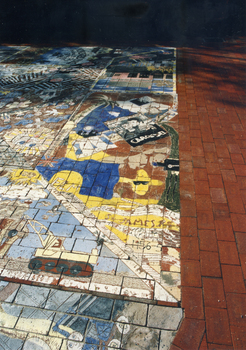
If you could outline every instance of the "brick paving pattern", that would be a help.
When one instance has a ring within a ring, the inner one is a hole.
[[[246,49],[245,42],[241,40],[221,45],[220,49],[204,48],[194,49],[186,48],[178,51],[177,74],[177,90],[179,98],[180,178],[181,213],[181,270],[182,306],[185,311],[185,318],[170,350],[211,349],[246,349],[246,290],[245,286],[246,272],[246,110]]]

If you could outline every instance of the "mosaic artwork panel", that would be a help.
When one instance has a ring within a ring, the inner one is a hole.
[[[119,93],[94,90],[98,75],[106,65],[106,70],[122,65],[124,70],[135,61],[142,60],[143,49],[69,48],[38,50],[35,55],[29,47],[8,59],[11,78],[16,66],[23,70],[23,61],[27,60],[26,68],[44,66],[48,76],[52,75],[59,87],[59,94],[49,98],[42,104],[33,92],[40,84],[25,82],[24,97],[30,87],[31,110],[40,115],[41,127],[22,120],[34,120],[33,116],[26,117],[29,105],[21,118],[21,127],[15,123],[15,116],[5,105],[1,108],[11,122],[9,128],[1,130],[2,168],[0,175],[0,239],[1,277],[7,280],[30,281],[38,283],[136,298],[178,303],[180,299],[180,231],[179,174],[177,98],[173,88],[171,92],[149,91],[129,91],[123,86]],[[156,60],[154,71],[159,67],[166,75],[165,69],[172,67],[172,84],[175,85],[175,49],[149,48],[145,61]],[[79,81],[83,84],[87,76],[90,81],[85,95]],[[13,111],[23,112],[19,104],[13,99]],[[21,82],[13,81],[15,87],[21,86]],[[85,71],[92,68],[94,75]],[[159,63],[161,55],[167,58]],[[59,119],[70,110],[66,118]],[[52,111],[47,119],[47,109]],[[64,98],[68,88],[70,93]]]
[[[82,293],[56,290],[49,288],[43,288],[27,285],[21,285],[16,283],[0,282],[0,300],[1,304],[0,317],[0,330],[1,348],[5,350],[31,350],[35,349],[42,350],[58,350],[77,349],[82,350],[144,349],[168,349],[176,333],[182,318],[182,309],[160,306],[155,309],[150,305],[143,303],[105,298]],[[151,324],[146,326],[154,317],[154,312],[158,314],[154,328]]]
[[[96,91],[113,92],[140,92],[145,93],[150,91],[160,93],[171,93],[175,92],[176,72],[176,51],[172,48],[162,48],[154,47],[152,48],[138,48],[134,50],[118,50],[117,52],[119,57],[114,58],[107,67],[104,73],[97,82],[93,89]]]

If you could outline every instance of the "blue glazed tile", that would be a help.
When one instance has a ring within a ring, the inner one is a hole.
[[[36,249],[34,248],[26,247],[22,247],[14,245],[12,245],[9,250],[7,254],[6,253],[6,257],[11,258],[17,259],[20,258],[26,259],[30,259],[34,256]]]
[[[88,318],[75,316],[73,315],[67,315],[63,313],[56,313],[55,317],[54,317],[52,330],[66,337],[67,339],[72,333],[76,332],[80,333],[83,336],[85,333],[87,326],[88,322]],[[68,331],[70,327],[71,331]]]
[[[4,334],[0,332],[0,350],[21,350],[24,342],[23,340],[15,338],[15,339],[8,337]]]
[[[91,344],[85,343],[83,347],[83,350],[99,350],[100,348],[100,346],[95,344]],[[104,346],[104,350],[107,350],[106,346],[105,348]],[[112,349],[114,348],[110,348],[110,350]]]
[[[82,226],[76,226],[72,237],[74,238],[78,238],[86,240],[97,240],[97,237],[89,231],[86,227]]]
[[[77,251],[91,254],[93,249],[97,248],[97,244],[96,241],[88,240],[86,240],[76,239],[76,241],[74,245],[73,250],[75,252]]]
[[[96,176],[95,174],[97,173],[97,168],[94,172],[94,175],[92,174],[89,175],[85,173],[83,176],[83,185],[81,186],[86,187],[91,188],[91,187],[93,184],[95,180]]]
[[[38,308],[28,307],[24,307],[22,312],[21,314],[21,318],[34,319],[41,319],[52,320],[54,316],[55,313],[52,311],[47,310]]]
[[[51,292],[46,303],[45,308],[46,309],[67,313],[76,313],[77,309],[78,308],[81,295],[80,293],[76,293],[65,291],[55,290],[51,290]]]
[[[59,211],[63,212],[67,212],[68,211],[61,203],[59,206]]]
[[[106,188],[102,186],[97,185],[97,186],[92,188],[90,194],[91,196],[100,197],[104,198],[104,195]]]
[[[12,245],[19,245],[21,241],[21,239],[17,239]]]
[[[20,243],[20,246],[36,248],[43,248],[43,245],[41,243],[39,238],[37,234],[35,234],[29,233],[27,237],[23,238]]]
[[[173,88],[170,88],[164,87],[164,92],[173,92]]]
[[[58,223],[69,224],[76,225],[80,225],[80,223],[73,215],[68,212],[64,212],[64,214],[63,212],[59,218]]]
[[[110,174],[111,173],[107,173],[103,172],[101,175],[100,173],[96,176],[95,183],[93,183],[97,186],[103,186],[103,187],[107,186],[108,182],[109,182]]]
[[[7,177],[3,177],[1,178],[0,179],[0,186],[4,186],[8,183],[9,179]],[[4,150],[0,150],[1,152]]]
[[[69,251],[71,251],[75,242],[75,239],[73,238],[66,238],[63,243],[64,248]]]
[[[112,329],[114,325],[114,323],[110,322],[103,322],[94,320],[90,320],[87,330],[85,340],[86,343],[95,345],[99,345],[100,340],[104,342],[108,341],[111,335]]]
[[[103,244],[100,254],[100,256],[105,257],[113,258],[117,258],[117,256],[109,249]]]
[[[33,219],[37,213],[38,211],[38,209],[27,209],[29,210],[25,211],[25,216],[27,216],[29,218]]]
[[[1,303],[1,306],[5,313],[7,313],[7,314],[12,316],[19,317],[23,308],[22,306],[15,305],[7,303]]]
[[[59,205],[59,202],[55,199],[41,199],[43,200],[39,200],[36,204],[35,208],[40,209],[51,210],[54,206]]]
[[[128,301],[120,300],[115,300],[114,308],[113,311],[112,316],[112,320],[116,320],[119,315],[121,315],[126,305],[130,304],[129,303]]]
[[[59,218],[60,214],[60,212],[54,212],[50,210],[40,209],[35,217],[35,220],[41,221],[39,220],[44,220],[48,222],[57,222]]]
[[[99,169],[99,173],[104,174],[102,175],[107,174],[109,174],[110,176],[112,169],[108,169],[107,165],[106,164],[102,162],[100,165]],[[109,132],[108,135],[109,133],[109,135],[113,133]]]
[[[49,228],[52,233],[57,236],[70,237],[72,237],[72,234],[74,230],[75,226],[73,225],[68,225],[56,223],[52,223]]]
[[[48,296],[50,289],[48,288],[39,287],[26,285],[22,285],[17,294],[15,301],[16,304],[29,306],[40,307],[42,308],[44,305]]]
[[[99,318],[108,320],[110,319],[113,306],[114,300],[109,298],[98,297],[90,295],[83,295],[78,309],[78,313],[82,315]]]
[[[115,273],[117,267],[118,261],[118,259],[102,257],[100,257],[99,255],[98,260],[94,268],[95,271],[106,272]]]
[[[120,260],[119,261],[119,262],[117,266],[117,274],[122,274],[130,276],[135,276],[134,272],[130,269],[129,269],[125,263]]]
[[[91,189],[90,187],[86,187],[82,186],[81,189],[81,193],[83,193],[83,195],[88,196],[90,195]]]

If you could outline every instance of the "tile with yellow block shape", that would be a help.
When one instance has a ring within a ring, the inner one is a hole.
[[[0,314],[0,327],[13,328],[17,322],[23,308],[22,306],[10,304],[8,303],[1,303]]]
[[[19,318],[17,323],[15,327],[18,331],[19,330],[41,334],[47,335],[51,326],[52,321],[54,316],[54,312],[48,311],[43,309],[39,309],[28,307],[24,307],[20,318]]]

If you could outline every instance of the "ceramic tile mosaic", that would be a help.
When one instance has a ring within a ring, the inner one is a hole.
[[[11,47],[0,50],[2,60],[0,66],[0,149],[0,237],[1,279],[55,286],[124,297],[161,301],[178,305],[180,298],[180,239],[179,168],[175,49],[162,47],[148,48],[110,48],[88,47],[52,48]],[[55,307],[55,296],[48,306],[58,312],[64,310]],[[61,295],[65,306],[69,302]],[[89,314],[81,312],[82,318]]]
[[[0,298],[1,302],[0,319],[0,349],[9,350],[65,350],[69,349],[90,350],[98,349],[103,350],[123,349],[127,350],[140,349],[156,350],[169,349],[182,318],[182,310],[176,307],[158,306],[156,311],[153,306],[145,303],[120,300],[76,292],[71,292],[31,286],[26,286],[14,283],[0,282]],[[153,312],[158,313],[158,319],[154,321],[155,325],[147,324],[153,322]]]

